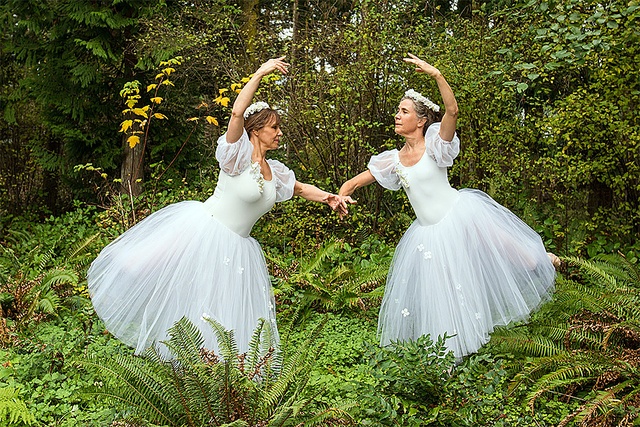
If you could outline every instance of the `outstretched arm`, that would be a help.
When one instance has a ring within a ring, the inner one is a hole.
[[[404,61],[415,65],[416,71],[427,74],[435,79],[444,103],[445,111],[441,122],[440,131],[440,137],[446,141],[451,141],[455,135],[456,125],[458,114],[458,106],[453,92],[449,85],[439,70],[416,56],[409,53],[409,58],[404,58]]]
[[[288,63],[284,62],[284,56],[269,60],[262,64],[260,68],[255,72],[247,83],[243,88],[234,102],[227,132],[227,142],[232,143],[238,141],[242,135],[244,124],[244,113],[251,103],[254,95],[259,86],[261,79],[265,76],[277,70],[283,74],[287,74]]]
[[[343,197],[347,197],[353,194],[356,189],[363,187],[372,183],[376,181],[374,177],[369,170],[367,170],[359,174],[353,178],[345,182],[341,187],[338,194]]]
[[[332,210],[336,211],[341,217],[348,214],[347,203],[356,203],[349,197],[343,197],[324,191],[313,185],[303,183],[296,181],[294,188],[294,195],[302,197],[307,200],[328,204]]]

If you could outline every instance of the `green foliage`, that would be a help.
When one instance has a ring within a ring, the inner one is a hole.
[[[566,259],[570,264],[579,268],[579,272],[572,272],[572,278],[559,280],[555,303],[547,309],[554,314],[545,320],[533,323],[530,332],[524,328],[493,334],[492,343],[507,351],[534,357],[524,363],[521,371],[514,380],[514,384],[524,383],[528,385],[528,404],[533,411],[541,397],[550,393],[562,393],[571,398],[579,398],[580,406],[563,420],[560,425],[565,425],[571,421],[587,426],[618,422],[631,422],[640,416],[635,410],[638,406],[638,396],[640,392],[637,350],[640,343],[640,269],[621,255],[603,255],[591,260],[572,258]]]
[[[508,363],[504,360],[498,360],[489,355],[473,355],[467,359],[452,372],[452,376],[446,385],[446,395],[440,407],[437,419],[432,425],[439,426],[492,426],[496,427],[519,426],[543,426],[556,425],[559,420],[568,413],[567,404],[552,399],[541,402],[541,409],[533,412],[523,403],[524,388],[510,390],[509,386],[512,376],[508,370]]]
[[[5,425],[8,420],[9,425],[15,426],[26,425],[31,425],[35,423],[35,417],[29,410],[24,402],[19,397],[19,390],[12,387],[0,388],[0,424]]]
[[[448,352],[445,345],[446,336],[438,338],[434,343],[429,336],[423,336],[414,341],[395,342],[383,349],[372,345],[364,359],[369,361],[374,384],[364,383],[359,385],[360,403],[357,416],[361,425],[424,425],[434,421],[437,417],[439,409],[437,405],[442,402],[446,389],[446,384],[449,380],[449,373],[454,367],[454,356],[452,352]]]
[[[60,318],[56,317],[48,321],[35,324],[26,331],[17,333],[12,346],[0,352],[3,362],[0,368],[0,388],[5,387],[21,389],[20,396],[36,419],[38,425],[55,425],[63,427],[71,427],[81,425],[96,427],[108,425],[108,419],[113,417],[112,409],[100,406],[95,400],[83,400],[78,397],[79,390],[92,384],[97,379],[91,374],[79,372],[71,361],[87,351],[97,354],[101,357],[123,351],[122,345],[103,333],[103,329],[95,320],[95,315],[89,306],[84,306]]]
[[[365,310],[373,305],[377,305],[383,294],[383,286],[392,257],[392,251],[375,239],[370,239],[359,248],[353,248],[347,243],[331,240],[322,245],[314,255],[296,259],[267,255],[270,261],[274,263],[274,270],[278,272],[274,285],[276,295],[279,300],[285,300],[298,312],[296,316],[308,315],[311,308],[324,311]],[[373,252],[371,244],[380,244]]]
[[[181,319],[170,331],[170,338],[166,344],[175,359],[165,361],[156,348],[149,349],[143,357],[122,356],[107,360],[90,358],[81,365],[99,371],[104,379],[92,392],[111,403],[124,407],[126,417],[156,424],[176,426],[233,425],[265,425],[274,426],[297,425],[303,420],[311,426],[336,417],[343,418],[343,412],[336,408],[325,408],[322,412],[309,413],[305,410],[314,397],[305,393],[305,387],[313,361],[312,355],[316,332],[310,336],[306,343],[288,356],[274,349],[268,326],[262,323],[256,328],[247,353],[239,355],[232,331],[227,331],[217,322],[207,319],[216,334],[220,349],[219,355],[202,348],[203,341],[200,331],[186,319]]]

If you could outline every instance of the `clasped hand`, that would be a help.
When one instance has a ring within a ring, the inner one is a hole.
[[[337,212],[341,219],[349,213],[348,208],[348,204],[354,204],[357,202],[349,196],[341,196],[333,194],[329,194],[326,199],[326,203],[330,206],[333,211]]]

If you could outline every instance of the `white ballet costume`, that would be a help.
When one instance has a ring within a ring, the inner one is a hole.
[[[245,131],[239,141],[229,144],[225,134],[219,138],[216,153],[221,169],[214,194],[204,202],[184,201],[170,205],[152,214],[128,230],[104,248],[90,266],[87,276],[89,291],[95,310],[112,334],[128,345],[134,347],[137,355],[155,343],[163,356],[172,357],[162,342],[168,339],[168,329],[184,316],[191,320],[203,334],[205,348],[219,352],[214,332],[204,319],[209,317],[218,321],[227,329],[233,329],[239,352],[246,352],[252,335],[260,319],[264,319],[271,327],[277,344],[278,337],[275,316],[275,303],[263,253],[259,245],[249,234],[255,222],[278,202],[290,199],[293,195],[296,175],[277,160],[268,160],[273,179],[266,181],[261,174],[259,164],[250,162],[253,147]]]
[[[447,169],[459,153],[460,141],[456,135],[449,143],[439,137],[440,122],[428,127],[425,137],[426,151],[414,166],[405,166],[399,161],[398,150],[391,150],[372,157],[368,166],[378,183],[390,190],[404,189],[416,214],[417,218],[405,233],[397,246],[389,273],[379,316],[378,329],[381,345],[387,345],[392,341],[413,340],[428,333],[434,341],[444,333],[452,337],[445,343],[458,359],[475,352],[486,343],[495,326],[527,320],[532,311],[549,299],[554,287],[555,270],[537,233],[515,215],[481,191],[470,189],[455,190],[448,184]]]

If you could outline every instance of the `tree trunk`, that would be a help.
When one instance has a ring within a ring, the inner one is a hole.
[[[125,137],[123,139],[123,149],[124,155],[121,168],[121,192],[136,197],[142,192],[143,166],[143,142],[138,143],[135,147],[131,148]]]

